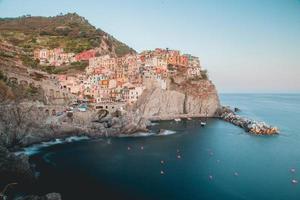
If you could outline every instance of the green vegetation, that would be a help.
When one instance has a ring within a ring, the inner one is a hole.
[[[188,79],[191,81],[198,81],[202,79],[202,77],[200,76],[195,76]]]
[[[174,78],[172,77],[170,77],[170,80],[173,85],[175,82]]]
[[[73,69],[81,71],[84,71],[87,66],[88,66],[88,62],[86,61],[83,61],[79,62],[75,62],[71,63],[71,64],[70,68]]]
[[[20,85],[12,81],[11,80],[10,82],[0,69],[0,102],[4,102],[8,101],[15,100],[17,101],[22,99],[43,100],[42,89],[38,88],[33,85]]]
[[[201,70],[201,75],[202,79],[208,80],[208,75],[207,70]]]
[[[126,45],[121,43],[122,44],[117,44],[117,46],[115,48],[115,52],[118,57],[121,57],[134,51]]]
[[[53,17],[38,17],[24,16],[17,18],[0,18],[0,38],[10,42],[14,45],[24,48],[24,51],[29,52],[37,48],[48,48],[52,49],[58,47],[64,48],[66,52],[71,52],[78,53],[93,48],[98,47],[103,40],[109,47],[109,51],[113,52],[114,50],[118,57],[135,51],[100,29],[97,29],[93,26],[84,18],[74,13],[70,13],[65,15],[60,15]]]
[[[29,85],[26,89],[27,96],[28,95],[32,97],[38,94],[39,93],[38,88],[33,86],[34,85]]]
[[[15,55],[11,52],[0,51],[0,57],[11,58],[15,57],[13,56]]]
[[[170,63],[167,67],[168,70],[173,71],[175,70],[175,67],[172,65]]]
[[[10,87],[8,87],[6,83],[4,82],[6,81],[0,80],[0,101],[1,103],[7,101],[5,100],[10,100],[14,98],[14,96],[13,92],[12,92]]]
[[[0,80],[6,82],[7,80],[7,78],[1,70],[0,71]]]
[[[36,69],[39,67],[39,62],[38,60],[34,60],[33,58],[28,55],[21,55],[21,60],[22,62],[25,66],[30,67]]]
[[[86,61],[81,61],[79,62],[74,62],[68,65],[64,66],[54,67],[56,66],[40,66],[40,69],[50,74],[63,74],[79,72],[83,72],[88,65],[88,62]]]

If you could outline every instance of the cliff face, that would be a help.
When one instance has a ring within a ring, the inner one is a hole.
[[[219,98],[215,87],[211,81],[203,79],[199,80],[187,80],[184,78],[176,77],[169,81],[168,88],[165,90],[155,86],[147,88],[137,102],[133,107],[133,110],[142,114],[146,118],[155,120],[164,119],[172,119],[182,117],[213,117],[216,111],[220,106]]]

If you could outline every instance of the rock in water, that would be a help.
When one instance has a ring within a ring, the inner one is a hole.
[[[58,193],[50,193],[44,196],[47,198],[45,199],[50,200],[61,200],[61,195]]]
[[[220,118],[231,123],[244,129],[245,131],[253,133],[257,135],[271,135],[279,133],[279,131],[277,127],[273,127],[263,122],[259,122],[245,118],[235,114],[232,110],[227,107],[220,107],[222,108],[218,109],[217,114]]]
[[[62,200],[61,195],[58,193],[51,193],[47,194],[43,196],[30,195],[16,199],[19,200]]]
[[[4,147],[0,146],[0,171],[1,183],[6,184],[4,185],[14,182],[19,183],[30,182],[34,181],[34,175],[33,170],[32,170],[28,161],[28,156],[24,155],[22,155],[16,156],[15,154],[11,153]]]

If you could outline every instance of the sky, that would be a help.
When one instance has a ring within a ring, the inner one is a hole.
[[[91,24],[111,34],[116,38],[130,46],[139,52],[146,49],[153,49],[158,47],[165,48],[177,49],[184,53],[189,53],[199,57],[202,66],[208,70],[210,78],[216,85],[219,92],[227,93],[236,92],[268,92],[272,93],[293,92],[300,92],[300,0],[177,0],[151,0],[147,1],[135,0],[58,0],[45,1],[36,0],[0,0],[0,17],[15,17],[27,14],[34,16],[54,16],[60,13],[75,12],[89,20]]]

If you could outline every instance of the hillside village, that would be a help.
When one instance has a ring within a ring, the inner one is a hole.
[[[133,104],[139,97],[145,88],[154,85],[163,89],[168,89],[168,81],[172,80],[176,75],[180,74],[190,79],[197,79],[206,78],[206,71],[201,68],[200,62],[199,58],[188,54],[182,54],[177,50],[173,50],[156,48],[155,50],[144,51],[138,54],[129,54],[119,57],[112,54],[100,55],[101,51],[97,48],[91,49],[77,54],[73,53],[66,53],[63,48],[59,48],[49,49],[43,48],[34,50],[34,59],[44,66],[50,66],[58,68],[71,63],[82,62],[89,62],[83,73],[75,74],[60,74],[51,76],[64,91],[65,89],[76,96],[78,101],[83,101],[96,104],[100,108],[108,108],[108,105],[113,104],[114,109],[125,104]]]

